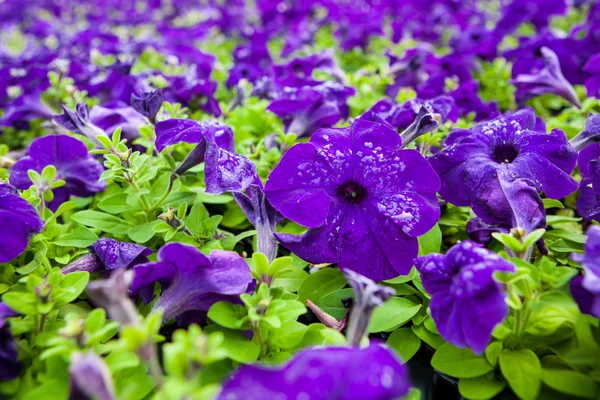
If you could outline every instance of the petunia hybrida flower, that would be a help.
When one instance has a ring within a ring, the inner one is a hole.
[[[141,127],[148,124],[147,120],[135,110],[131,107],[124,103],[119,101],[112,101],[99,105],[93,106],[89,113],[91,123],[102,131],[111,136],[117,128],[121,128],[121,137],[128,140],[129,144],[141,136],[139,131]]]
[[[385,125],[365,120],[356,120],[352,126],[344,128],[321,129],[314,134],[308,143],[297,144],[287,151],[280,162],[270,175],[266,185],[267,199],[283,216],[309,228],[304,235],[276,234],[280,243],[303,259],[313,263],[338,263],[340,268],[353,270],[373,280],[389,279],[402,274],[407,274],[418,251],[417,237],[429,231],[439,218],[440,212],[436,196],[441,183],[432,168],[417,150],[401,150],[402,142],[397,132]]]
[[[53,120],[59,125],[71,132],[84,135],[89,139],[99,144],[97,137],[101,135],[107,135],[104,131],[92,123],[88,107],[85,103],[78,103],[73,111],[63,105],[63,114],[54,116]]]
[[[164,322],[177,317],[179,321],[189,312],[197,314],[206,313],[212,304],[219,301],[238,302],[240,294],[253,289],[254,283],[249,266],[238,254],[229,251],[213,250],[208,257],[192,246],[178,243],[170,243],[159,249],[157,261],[138,265],[134,268],[134,278],[131,288],[131,295],[140,294],[145,304],[150,303],[154,298],[154,282],[161,284],[162,292],[154,307],[164,309]]]
[[[69,264],[60,271],[64,274],[79,271],[87,271],[91,273],[98,272],[106,272],[123,268],[129,268],[142,263],[149,262],[148,257],[153,251],[141,245],[126,242],[122,242],[109,238],[100,238],[92,245],[88,247],[90,253]]]
[[[582,179],[579,188],[579,196],[576,202],[576,207],[579,214],[586,220],[600,220],[600,144],[595,143],[588,146],[581,151],[579,155],[578,164]]]
[[[148,92],[144,92],[139,95],[132,94],[131,99],[131,105],[136,111],[144,116],[153,123],[157,122],[156,121],[156,116],[162,105],[163,101],[163,95],[162,90],[158,89],[158,90]]]
[[[583,278],[578,279],[571,287],[572,292],[575,285],[577,295],[575,298],[582,307],[582,311],[600,318],[600,227],[592,225],[588,231],[588,237],[585,246],[585,254],[573,254],[572,258],[583,266],[584,270]]]
[[[65,185],[53,190],[54,198],[49,205],[50,209],[55,210],[72,195],[82,197],[88,197],[104,190],[107,183],[99,180],[104,169],[102,165],[90,155],[84,143],[72,137],[65,135],[50,135],[44,137],[36,138],[29,147],[28,156],[22,158],[16,162],[11,171],[10,183],[20,190],[28,189],[32,183],[28,175],[27,170],[34,170],[39,173],[48,165],[56,166],[56,179],[65,180]]]
[[[86,353],[74,353],[71,360],[71,364],[69,370],[71,379],[70,386],[71,385],[69,399],[74,400],[84,398],[96,398],[104,400],[116,400],[117,398],[115,389],[111,373],[105,361],[91,350]]]
[[[29,129],[29,122],[36,119],[48,119],[52,117],[53,113],[51,109],[41,101],[41,93],[33,93],[31,94],[25,94],[20,96],[16,99],[7,104],[4,108],[4,113],[0,119],[0,127],[5,126],[12,126],[24,130]]]
[[[33,206],[25,200],[19,196],[17,190],[13,187],[0,181],[0,263],[9,262],[24,252],[32,235],[42,231],[44,223]]]
[[[432,254],[415,259],[415,265],[420,273],[424,288],[431,294],[430,309],[438,330],[444,339],[458,347],[468,347],[477,354],[483,354],[490,340],[494,327],[505,319],[508,314],[508,306],[505,300],[506,295],[501,285],[495,281],[493,276],[496,271],[513,272],[515,269],[513,264],[494,253],[470,241],[465,241],[454,246],[445,254]]]
[[[208,194],[221,194],[228,191],[239,191],[244,190],[257,179],[256,166],[244,156],[235,153],[234,137],[231,128],[215,120],[199,121],[179,119],[170,119],[156,124],[156,147],[159,152],[163,151],[165,147],[182,142],[197,144],[195,148],[191,151],[175,173],[180,174],[205,161],[205,182]]]
[[[409,372],[390,348],[379,344],[372,344],[366,348],[330,347],[306,349],[298,353],[284,366],[274,367],[255,365],[242,366],[224,385],[217,400],[255,400],[284,398],[289,399],[333,399],[346,400],[357,399],[390,400],[400,398],[407,394],[410,388]]]
[[[586,121],[584,129],[576,136],[570,141],[571,145],[575,150],[579,151],[583,150],[590,145],[600,143],[600,114],[591,114]],[[580,168],[582,163],[580,161]]]
[[[6,318],[18,316],[19,314],[10,308],[9,306],[2,302],[0,302],[0,381],[4,381],[11,380],[19,376],[23,366],[18,359],[18,354],[15,340],[11,332],[10,327],[6,320]]]
[[[562,131],[554,130],[549,134],[543,132],[544,128],[536,118],[532,109],[524,109],[509,115],[505,115],[476,125],[471,130],[459,129],[452,131],[446,140],[444,149],[429,158],[431,164],[441,178],[442,183],[440,194],[450,203],[460,206],[471,206],[476,215],[488,223],[505,223],[510,220],[512,214],[519,213],[521,207],[512,208],[508,190],[516,189],[511,193],[521,196],[523,191],[511,186],[516,180],[524,191],[524,184],[531,185],[538,193],[543,192],[549,198],[558,199],[568,195],[576,190],[577,182],[569,176],[575,166],[577,155]],[[517,220],[527,219],[516,215]]]
[[[562,73],[558,57],[555,52],[545,46],[540,49],[545,61],[545,66],[541,69],[528,74],[517,75],[511,82],[517,87],[516,98],[519,104],[523,105],[528,99],[536,97],[543,94],[554,94],[561,97],[578,107],[582,107],[577,94],[572,86],[566,79]]]

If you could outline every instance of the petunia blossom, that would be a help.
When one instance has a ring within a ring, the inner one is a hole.
[[[195,148],[191,151],[175,173],[181,174],[198,164],[205,162],[205,182],[208,194],[221,194],[228,191],[240,191],[244,190],[257,179],[256,166],[244,156],[235,153],[233,131],[228,126],[216,121],[210,120],[201,122],[192,120],[174,119],[170,119],[156,124],[156,147],[159,152],[163,151],[165,147],[182,142],[197,144]]]
[[[431,164],[441,178],[442,183],[440,194],[450,203],[460,206],[471,206],[476,215],[488,223],[509,223],[513,217],[518,221],[528,220],[525,216],[519,216],[520,212],[530,213],[529,208],[515,207],[515,203],[508,197],[518,194],[521,202],[525,183],[553,200],[565,197],[576,190],[578,184],[570,175],[574,168],[577,156],[575,150],[571,147],[562,131],[554,130],[549,134],[542,132],[532,109],[524,109],[512,114],[503,116],[475,125],[471,130],[459,129],[452,131],[446,140],[444,149],[429,158]],[[518,182],[522,189],[514,190],[513,182]]]
[[[592,225],[587,233],[588,237],[585,246],[585,254],[573,254],[572,258],[583,266],[584,270],[583,278],[574,285],[581,285],[576,300],[579,300],[578,303],[588,303],[582,311],[600,318],[600,227]],[[584,296],[586,301],[581,301]],[[573,284],[571,288],[573,291]]]
[[[468,347],[477,354],[483,354],[490,340],[494,327],[505,319],[508,314],[508,306],[505,300],[506,296],[500,284],[494,280],[493,275],[495,271],[513,272],[515,269],[513,264],[494,253],[470,241],[465,241],[454,246],[445,254],[432,254],[415,259],[415,266],[420,272],[424,288],[431,294],[430,309],[438,330],[444,339],[458,347]]]
[[[576,202],[576,207],[579,214],[586,220],[600,220],[600,144],[595,143],[588,146],[581,151],[579,155],[578,164],[582,179],[579,188],[579,196]]]
[[[285,366],[271,367],[256,365],[243,366],[226,382],[217,398],[219,400],[236,400],[289,399],[331,399],[348,400],[357,399],[390,400],[400,398],[407,394],[410,388],[410,382],[407,370],[392,350],[385,346],[376,343],[364,348],[331,347],[306,349],[296,354]]]
[[[19,196],[17,190],[13,187],[0,181],[0,263],[9,262],[24,252],[32,235],[42,231],[44,223],[33,206],[25,200]]]
[[[53,190],[55,198],[48,206],[54,211],[59,205],[68,200],[70,196],[88,197],[104,190],[107,182],[99,180],[104,168],[97,160],[90,155],[84,143],[72,137],[65,135],[51,135],[35,139],[31,144],[27,156],[17,161],[11,170],[10,183],[20,190],[28,189],[32,184],[27,172],[29,170],[34,170],[39,173],[48,165],[56,166],[56,178],[66,181],[64,186]]]
[[[152,250],[140,245],[134,243],[122,242],[109,238],[100,238],[92,245],[88,247],[90,254],[84,256],[73,262],[62,269],[61,272],[65,274],[78,271],[99,272],[106,272],[123,268],[130,268],[141,263],[145,263],[149,261],[147,257],[152,253]]]
[[[253,289],[254,283],[249,266],[238,254],[229,251],[213,250],[208,257],[192,246],[178,243],[170,243],[159,249],[157,261],[138,265],[134,268],[134,279],[131,286],[131,295],[141,294],[144,303],[147,304],[154,299],[154,282],[161,284],[162,292],[154,307],[164,309],[164,321],[174,318],[182,319],[187,312],[198,313],[207,312],[211,305],[219,301],[226,301],[235,302],[239,301],[239,295]]]
[[[283,216],[309,228],[304,235],[276,234],[281,244],[302,258],[313,263],[338,263],[340,268],[353,270],[373,280],[389,279],[401,274],[408,274],[418,250],[417,237],[429,231],[438,220],[440,212],[436,196],[439,186],[439,179],[427,161],[416,150],[401,150],[402,142],[397,132],[385,125],[365,120],[356,120],[352,126],[345,128],[322,129],[316,132],[308,143],[297,144],[285,153],[281,161],[269,176],[266,186],[267,199]]]

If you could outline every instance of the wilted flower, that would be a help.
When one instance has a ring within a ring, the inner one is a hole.
[[[88,247],[90,254],[84,256],[73,262],[62,269],[63,274],[79,271],[87,271],[91,273],[98,272],[105,272],[123,268],[130,268],[138,264],[145,263],[149,261],[147,257],[152,253],[152,250],[138,244],[123,242],[108,238],[100,238],[92,245]]]
[[[496,254],[470,241],[465,241],[454,246],[445,254],[432,254],[415,259],[415,266],[419,270],[424,287],[431,295],[430,307],[432,316],[440,333],[444,339],[458,347],[468,347],[478,355],[484,352],[490,340],[494,327],[503,321],[508,314],[508,306],[505,300],[505,294],[500,284],[494,280],[493,275],[496,271],[514,272],[514,265]]]
[[[286,365],[278,367],[268,367],[256,365],[244,365],[225,383],[217,399],[222,400],[260,400],[273,398],[300,399],[337,399],[346,400],[357,399],[390,400],[399,398],[407,394],[410,388],[410,383],[407,371],[393,351],[387,347],[379,344],[373,344],[365,348],[330,347],[306,349],[296,354]]]
[[[39,233],[43,230],[44,223],[33,206],[25,200],[21,198],[15,188],[0,181],[0,263],[9,262],[25,251],[31,237],[35,233]]]
[[[4,381],[11,380],[19,376],[23,366],[18,359],[18,354],[15,341],[12,335],[10,328],[6,320],[6,318],[18,316],[18,314],[4,303],[0,302],[0,381]]]
[[[28,175],[28,170],[34,170],[39,173],[48,165],[56,166],[56,179],[61,179],[65,181],[65,185],[53,190],[54,199],[49,205],[49,209],[56,210],[60,204],[68,200],[70,196],[88,197],[104,190],[106,186],[106,181],[99,181],[101,175],[104,170],[103,166],[89,154],[87,148],[84,143],[72,137],[65,135],[52,135],[38,138],[31,143],[27,156],[17,161],[11,170],[10,183],[20,190],[28,189],[32,183]]]
[[[144,92],[138,96],[132,93],[131,100],[131,105],[136,111],[144,116],[154,123],[156,122],[156,115],[160,109],[162,105],[163,101],[163,94],[161,89],[149,92]]]
[[[564,197],[576,190],[577,182],[569,175],[574,168],[577,156],[562,131],[554,130],[549,134],[538,131],[542,129],[536,126],[536,118],[532,109],[524,109],[513,114],[499,117],[476,125],[470,130],[459,129],[452,131],[446,140],[446,148],[428,159],[442,180],[441,195],[452,204],[460,206],[471,206],[478,217],[491,224],[507,224],[513,221],[527,221],[530,207],[522,207],[524,191],[528,191],[527,185],[531,186],[538,192],[544,192],[547,197],[556,199]],[[515,197],[508,199],[511,195],[518,195],[519,200]],[[536,204],[535,200],[526,204]]]
[[[200,163],[205,161],[205,182],[208,194],[220,194],[229,191],[239,191],[244,190],[257,179],[256,166],[245,157],[234,152],[233,131],[228,126],[216,121],[206,121],[200,122],[191,120],[175,119],[158,122],[156,128],[157,139],[156,144],[157,150],[161,151],[167,146],[183,142],[198,144],[190,153],[175,173],[181,174]]]
[[[350,270],[345,270],[344,273],[346,278],[354,293],[354,303],[350,314],[346,336],[349,344],[355,346],[359,346],[367,330],[373,312],[377,306],[381,306],[391,297],[396,294],[396,291],[390,287],[379,285],[373,281],[357,273]]]
[[[211,305],[219,301],[238,302],[240,293],[244,293],[252,288],[254,283],[250,269],[244,259],[234,252],[214,250],[208,257],[194,247],[178,243],[168,243],[158,251],[158,261],[139,265],[134,268],[135,277],[131,287],[132,295],[141,294],[144,303],[147,304],[154,299],[154,283],[159,282],[163,291],[153,308],[164,310],[164,321],[174,318],[183,318],[186,312],[203,313],[207,312]]]
[[[129,296],[128,292],[133,278],[133,270],[118,269],[113,271],[108,279],[96,280],[89,282],[86,291],[91,299],[96,305],[105,309],[111,319],[122,325],[137,325],[141,322],[135,305]]]
[[[584,304],[582,311],[600,318],[600,227],[592,225],[588,231],[588,237],[585,246],[585,254],[573,254],[572,258],[583,266],[584,270],[583,279],[572,284],[571,288],[573,291],[573,284],[576,288],[579,286],[577,293],[576,299],[580,305]]]
[[[294,253],[312,263],[338,263],[340,268],[354,270],[374,280],[390,279],[400,274],[408,274],[418,250],[417,236],[424,234],[438,221],[440,211],[436,197],[440,182],[428,162],[416,150],[402,150],[400,135],[385,125],[358,119],[352,126],[346,128],[322,129],[316,132],[308,143],[297,144],[287,151],[280,162],[270,175],[265,189],[269,201],[283,216],[310,228],[304,235],[276,234],[279,241]]]
[[[550,49],[542,46],[541,51],[545,61],[545,67],[528,75],[517,75],[513,82],[517,88],[516,97],[519,103],[523,105],[528,99],[547,93],[555,94],[562,97],[577,107],[581,107],[577,94],[571,85],[565,78],[562,73],[557,55]]]
[[[97,137],[101,135],[107,135],[104,131],[92,123],[90,117],[88,108],[85,103],[78,103],[76,106],[75,111],[72,111],[63,105],[64,114],[54,116],[54,121],[67,130],[71,132],[81,134],[99,144]]]
[[[104,360],[95,354],[91,349],[86,353],[74,353],[71,360],[71,365],[69,370],[71,375],[71,391],[69,399],[74,400],[80,399],[82,394],[87,398],[106,400],[116,400],[117,398],[112,377],[109,369]]]

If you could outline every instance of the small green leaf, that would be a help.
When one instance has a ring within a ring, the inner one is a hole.
[[[472,400],[485,400],[494,398],[497,395],[506,387],[505,383],[494,378],[489,380],[485,375],[473,378],[461,378],[458,385],[460,394],[466,398]]]
[[[421,236],[418,237],[419,248],[418,255],[421,256],[434,253],[439,253],[441,248],[442,236],[440,227],[436,223],[431,230]]]
[[[155,232],[154,228],[163,222],[159,220],[148,222],[138,225],[131,227],[128,231],[128,235],[130,239],[137,243],[144,243],[148,241],[153,238],[156,232]]]
[[[374,332],[391,331],[395,329],[410,320],[419,310],[423,306],[401,297],[392,297],[381,306],[376,308],[373,313],[369,327],[369,332],[374,333]]]
[[[344,288],[331,293],[324,296],[316,303],[323,311],[329,314],[338,320],[340,320],[347,314],[348,310],[344,306],[341,300],[348,298],[352,298],[354,294],[352,288]]]
[[[116,234],[126,234],[132,226],[130,222],[106,213],[89,210],[84,210],[76,213],[71,216],[71,219],[83,225],[102,230],[107,233]]]
[[[230,329],[240,329],[242,324],[241,321],[246,315],[244,307],[224,301],[220,301],[211,306],[208,313],[208,317],[216,323]]]
[[[443,373],[458,378],[472,378],[484,375],[493,370],[493,368],[484,357],[474,354],[470,349],[464,348],[459,348],[448,343],[446,343],[439,348],[434,355],[431,361],[431,365]]]
[[[326,268],[308,276],[300,285],[298,292],[298,297],[301,302],[304,302],[307,298],[316,303],[325,295],[333,292],[344,287],[347,282],[342,272],[337,269],[330,268]]]
[[[107,197],[98,203],[98,206],[101,210],[111,214],[117,214],[128,211],[134,209],[126,202],[129,195],[125,193],[118,193]]]
[[[536,354],[529,349],[523,349],[512,351],[504,349],[500,354],[499,362],[502,373],[513,391],[523,400],[535,400],[539,393],[541,386],[542,370],[540,362]]]
[[[52,242],[54,245],[64,247],[86,248],[94,243],[98,240],[98,236],[93,232],[87,228],[83,227],[78,227],[71,232],[64,235],[59,236],[59,239]]]
[[[421,340],[414,332],[411,328],[401,328],[394,331],[387,340],[387,345],[394,349],[400,356],[403,362],[409,361],[419,349],[421,345]]]
[[[599,398],[600,394],[599,388],[593,379],[579,372],[570,370],[550,369],[542,369],[542,382],[553,389],[562,393],[583,398],[594,399]]]

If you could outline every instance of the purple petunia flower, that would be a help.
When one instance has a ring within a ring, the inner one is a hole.
[[[471,113],[474,113],[474,121],[480,121],[490,119],[499,115],[497,104],[494,102],[484,103],[478,93],[479,87],[479,83],[474,80],[468,80],[461,83],[458,88],[450,93],[450,95],[454,100],[460,116],[466,116]]]
[[[600,94],[600,52],[590,58],[583,67],[583,71],[591,75],[585,82],[588,97],[598,97]]]
[[[140,137],[139,129],[148,123],[145,118],[140,115],[136,110],[124,103],[119,101],[113,101],[92,107],[89,114],[91,124],[99,128],[111,137],[117,128],[121,128],[121,137],[128,140],[130,144],[136,139]]]
[[[468,347],[477,354],[483,354],[490,340],[494,327],[503,321],[508,314],[508,306],[505,300],[505,294],[500,284],[493,279],[494,272],[499,271],[511,272],[515,270],[514,265],[496,254],[470,241],[465,241],[454,246],[445,254],[432,254],[415,259],[415,266],[420,272],[424,288],[431,294],[430,309],[438,330],[444,339],[458,347]]]
[[[76,106],[75,111],[72,111],[63,105],[64,114],[54,116],[53,120],[68,131],[83,135],[97,143],[99,143],[97,137],[101,135],[107,135],[104,131],[92,123],[87,105],[84,103],[78,103]]]
[[[108,238],[100,238],[92,245],[88,247],[90,254],[82,257],[62,269],[63,274],[79,271],[98,272],[105,272],[123,268],[129,268],[139,264],[148,262],[148,257],[153,251],[138,244],[123,242]]]
[[[168,101],[181,103],[194,110],[199,109],[218,118],[221,114],[221,110],[215,96],[215,92],[217,88],[217,83],[209,79],[208,75],[204,75],[196,69],[196,65],[188,68],[184,74],[180,76],[166,77],[170,84],[164,91],[164,96]]]
[[[178,243],[171,243],[162,247],[158,252],[158,261],[137,265],[134,269],[135,274],[131,289],[132,295],[141,294],[144,303],[147,304],[154,299],[154,282],[159,282],[163,291],[153,308],[162,308],[164,312],[164,322],[174,318],[183,319],[186,312],[203,313],[207,312],[211,305],[219,301],[238,302],[240,293],[245,293],[254,288],[254,282],[250,269],[244,259],[234,252],[214,250],[208,257],[194,247]]]
[[[374,280],[388,279],[409,272],[418,250],[417,236],[424,234],[437,222],[440,213],[436,195],[439,188],[439,179],[427,161],[416,150],[403,150],[399,134],[385,125],[358,119],[351,127],[336,129],[322,129],[316,132],[308,143],[297,144],[286,152],[279,164],[270,175],[266,185],[267,199],[282,215],[311,229],[302,235],[278,234],[277,238],[283,245],[302,258],[313,263],[338,263],[340,268],[353,270]]]
[[[16,162],[11,171],[10,183],[20,190],[28,189],[31,185],[31,181],[28,175],[27,170],[34,170],[39,173],[48,165],[56,166],[56,179],[61,179],[65,181],[65,186],[53,190],[55,198],[49,205],[49,209],[55,210],[72,195],[82,197],[88,197],[104,190],[107,182],[98,181],[104,169],[102,165],[89,154],[87,148],[81,141],[66,135],[52,135],[36,138],[30,145],[28,155]]]
[[[236,154],[233,133],[230,127],[214,120],[202,121],[171,119],[157,123],[156,128],[156,147],[158,151],[163,151],[165,147],[182,142],[197,144],[175,173],[181,174],[200,163],[205,161],[205,182],[208,194],[221,194],[228,191],[242,191],[257,180],[256,166],[244,156]]]
[[[410,388],[410,383],[407,371],[393,351],[384,345],[373,344],[363,349],[358,348],[332,347],[306,349],[296,354],[286,365],[274,368],[255,365],[242,366],[225,384],[217,399],[222,400],[255,400],[283,398],[290,399],[333,399],[346,400],[357,399],[390,400],[399,398],[407,394]]]
[[[44,223],[33,206],[25,200],[21,198],[15,188],[0,181],[0,263],[9,262],[25,251],[33,233],[39,233],[43,230]]]
[[[572,258],[583,266],[584,270],[583,279],[575,283],[577,293],[576,300],[581,304],[585,304],[582,311],[600,318],[600,227],[592,225],[588,231],[588,237],[585,246],[585,254],[573,254]]]
[[[521,206],[525,200],[523,196],[526,186],[532,186],[535,190],[530,192],[544,192],[547,197],[556,199],[564,197],[576,190],[578,184],[569,174],[573,171],[577,155],[562,131],[554,130],[549,134],[539,131],[533,109],[524,109],[513,114],[499,117],[476,125],[470,130],[459,129],[452,131],[446,140],[446,148],[429,158],[431,164],[440,176],[442,183],[440,193],[447,201],[459,206],[471,206],[478,217],[491,224],[509,224],[513,218],[517,221],[526,221],[528,218],[518,213],[531,211],[530,207]]]
[[[581,151],[579,155],[578,164],[582,179],[579,188],[579,197],[576,202],[576,207],[579,214],[586,220],[600,220],[600,144],[595,143],[588,146]]]
[[[4,108],[4,113],[0,119],[0,126],[12,126],[18,129],[29,129],[29,121],[37,119],[47,119],[51,118],[53,114],[52,110],[41,101],[40,93],[34,93],[32,94],[24,94],[8,104],[4,107],[0,106],[2,108]]]
[[[153,91],[141,93],[139,96],[132,94],[131,99],[131,106],[139,113],[144,116],[149,120],[154,123],[156,122],[156,115],[160,109],[162,105],[163,101],[163,94],[161,89]]]
[[[565,78],[562,73],[557,55],[550,49],[543,46],[540,50],[545,60],[545,64],[543,68],[528,74],[517,75],[511,82],[517,87],[516,98],[520,105],[524,105],[528,99],[547,93],[554,94],[562,97],[577,107],[581,107],[577,94],[572,86]]]
[[[2,302],[0,302],[0,381],[6,381],[11,380],[19,376],[23,366],[18,359],[18,354],[15,341],[11,332],[10,327],[7,322],[6,318],[18,316],[19,314],[10,308],[9,306]]]

